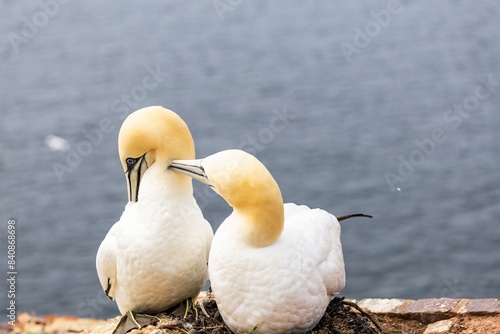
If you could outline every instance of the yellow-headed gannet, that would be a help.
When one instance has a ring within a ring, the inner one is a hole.
[[[240,150],[226,150],[200,160],[177,160],[172,162],[171,169],[181,172],[209,185],[233,207],[233,212],[219,227],[214,237],[209,260],[209,272],[211,284],[219,310],[226,324],[236,333],[248,333],[256,331],[260,334],[303,333],[312,329],[320,320],[333,296],[343,289],[345,282],[344,262],[340,238],[341,230],[337,219],[326,211],[288,203],[284,205],[279,187],[270,173],[262,163],[253,156]],[[338,219],[350,218],[346,216]]]
[[[194,143],[188,127],[178,115],[171,111],[161,107],[147,107],[134,112],[125,119],[119,133],[119,156],[125,172],[128,186],[128,202],[118,222],[114,224],[99,247],[96,260],[97,271],[100,282],[108,297],[115,300],[120,311],[124,316],[115,331],[122,332],[142,325],[139,313],[152,314],[166,310],[189,298],[196,297],[208,279],[207,264],[213,232],[211,226],[204,218],[193,196],[192,178],[167,169],[172,159],[194,159],[195,155]],[[142,319],[146,324],[148,319]]]

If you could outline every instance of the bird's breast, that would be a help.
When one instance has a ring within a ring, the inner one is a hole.
[[[200,291],[207,279],[206,254],[206,244],[205,221],[200,212],[196,214],[196,208],[186,209],[165,205],[160,209],[154,204],[137,202],[135,206],[128,207],[120,221],[122,224],[117,239],[117,286],[116,299],[120,309],[140,311],[160,311],[172,305],[196,294]]]

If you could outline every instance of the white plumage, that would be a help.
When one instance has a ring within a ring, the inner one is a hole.
[[[236,149],[217,153],[202,160],[174,161],[170,167],[189,175],[212,186],[235,210],[221,225],[214,236],[209,261],[209,271],[211,284],[221,315],[228,326],[236,333],[248,333],[258,327],[258,334],[303,333],[313,328],[322,317],[330,301],[345,286],[345,271],[340,236],[340,224],[334,216],[323,210],[283,203],[278,186],[266,168],[255,157]]]
[[[340,226],[335,217],[322,210],[303,207],[303,211],[287,216],[287,207],[298,207],[288,202],[285,206],[285,223],[283,232],[273,245],[258,248],[242,243],[234,237],[241,222],[234,216],[228,217],[218,229],[214,238],[210,257],[209,266],[212,288],[222,316],[229,327],[238,333],[249,332],[258,324],[258,333],[302,333],[313,328],[322,317],[332,297],[344,288],[345,282],[344,264],[340,240]]]
[[[211,227],[204,219],[194,199],[187,192],[181,197],[181,191],[168,187],[168,178],[172,171],[164,171],[152,165],[144,174],[139,193],[139,201],[128,203],[119,221],[113,225],[100,247],[97,256],[97,269],[101,284],[105,290],[110,278],[111,288],[108,295],[116,301],[121,313],[132,311],[140,313],[158,313],[188,298],[197,296],[207,280],[208,242],[211,238]]]
[[[213,233],[210,225],[204,218],[193,197],[192,180],[188,177],[167,169],[170,160],[180,156],[194,158],[194,145],[188,129],[184,122],[173,112],[160,107],[149,107],[137,111],[129,116],[121,127],[119,140],[120,156],[128,180],[129,200],[119,221],[113,225],[103,241],[97,253],[96,264],[100,282],[107,295],[115,300],[121,313],[131,312],[153,314],[167,309],[190,297],[196,297],[207,281],[207,261]]]

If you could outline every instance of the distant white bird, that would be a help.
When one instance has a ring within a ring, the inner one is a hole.
[[[65,139],[61,137],[53,135],[47,135],[45,138],[45,143],[49,148],[50,150],[55,151],[60,151],[64,152],[69,151],[70,147],[70,146],[69,142]]]
[[[284,205],[279,187],[270,173],[261,162],[251,155],[239,150],[229,150],[217,153],[201,160],[174,160],[170,168],[186,174],[209,185],[229,203],[234,209],[230,216],[221,224],[214,237],[209,260],[209,272],[211,284],[219,310],[226,324],[236,333],[249,333],[257,330],[259,334],[303,333],[313,328],[322,317],[330,301],[345,286],[345,271],[340,236],[341,230],[337,218],[325,211],[289,203]]]
[[[171,159],[191,159],[195,157],[194,143],[187,126],[177,114],[161,107],[149,107],[138,110],[127,117],[122,126],[119,135],[119,156],[127,177],[129,201],[119,221],[113,225],[101,244],[97,254],[96,265],[100,282],[107,296],[115,300],[120,311],[124,316],[115,330],[121,333],[149,322],[150,318],[138,314],[154,314],[168,309],[191,297],[196,297],[207,281],[207,261],[213,233],[211,226],[204,218],[194,198],[191,178],[168,169]]]

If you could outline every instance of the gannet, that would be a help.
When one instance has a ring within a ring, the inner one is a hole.
[[[303,333],[311,329],[319,322],[332,298],[345,287],[345,271],[340,237],[341,229],[336,217],[325,211],[291,203],[284,204],[279,186],[264,165],[252,155],[240,150],[226,150],[200,160],[174,160],[169,168],[190,176],[209,185],[233,207],[233,212],[225,219],[216,232],[212,244],[209,260],[209,273],[212,289],[220,312],[226,324],[236,333]],[[356,215],[341,217],[345,219]]]
[[[208,279],[207,266],[208,256],[213,233],[211,226],[204,218],[193,196],[192,178],[167,169],[172,159],[194,159],[195,155],[194,143],[188,127],[180,117],[172,111],[157,106],[140,109],[129,115],[123,123],[119,133],[119,156],[126,175],[129,200],[119,221],[113,225],[100,246],[97,255],[96,264],[99,280],[107,296],[116,301],[119,311],[124,315],[115,332],[123,325],[122,332],[135,327],[142,327],[140,313],[149,314],[159,313],[198,295]],[[131,323],[131,327],[126,327],[127,322]],[[147,317],[143,322],[148,323]]]

